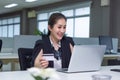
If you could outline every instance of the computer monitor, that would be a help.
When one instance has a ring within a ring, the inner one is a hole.
[[[106,45],[106,53],[112,53],[113,49],[112,37],[110,36],[99,36],[99,45]]]

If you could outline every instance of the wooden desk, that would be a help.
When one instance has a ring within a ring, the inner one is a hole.
[[[15,68],[15,64],[18,63],[19,63],[19,61],[18,54],[16,53],[0,53],[0,60],[2,60],[4,65],[5,64],[11,63],[11,69],[12,71],[17,70]],[[115,59],[120,58],[120,53],[116,54],[109,54],[111,55],[107,54],[109,55],[104,55],[104,59],[102,65],[105,66],[106,66],[109,59]]]
[[[112,79],[110,80],[120,80],[120,73],[118,72],[109,71],[111,70],[109,69],[118,68],[120,69],[120,66],[105,66],[103,67],[102,67],[100,71],[93,72],[89,72],[75,73],[66,73],[58,72],[58,74],[60,77],[60,79],[58,80],[64,80],[62,79],[67,80],[92,80],[92,75],[98,74],[107,75],[111,75],[112,77]],[[0,72],[0,80],[35,80],[33,78],[28,71],[11,71],[7,72]],[[52,80],[51,78],[50,80]]]
[[[116,54],[105,54],[104,57],[102,65],[105,66],[109,65],[108,64],[108,60],[113,59],[120,59],[120,53]]]
[[[11,70],[14,71],[15,69],[15,64],[18,63],[19,63],[19,61],[18,54],[13,53],[15,54],[11,53],[0,53],[0,60],[4,63],[2,64],[6,64],[11,63]]]

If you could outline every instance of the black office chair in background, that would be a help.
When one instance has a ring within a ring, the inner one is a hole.
[[[104,54],[118,54],[110,51],[114,50],[113,49],[113,45],[112,38],[111,36],[107,36],[101,35],[103,36],[99,36],[99,45],[106,45],[107,49],[106,47],[106,53]],[[118,59],[109,59],[107,63],[109,63],[106,65],[110,66],[113,65],[120,65],[120,60]]]
[[[0,63],[0,69],[1,69],[3,64],[1,60]]]
[[[1,53],[2,44],[2,40],[0,38],[0,51]],[[1,69],[3,64],[1,60],[0,63],[0,69]]]
[[[103,35],[99,36],[99,45],[106,45],[106,52],[104,53],[108,54],[112,54],[113,46],[112,37],[110,36],[106,36]]]
[[[19,48],[18,51],[19,60],[20,66],[21,71],[22,70],[26,70],[26,69],[31,67],[31,62],[33,50],[32,48]]]
[[[0,38],[0,51],[1,53],[2,45],[2,40]]]

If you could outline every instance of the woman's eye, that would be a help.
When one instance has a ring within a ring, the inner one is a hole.
[[[61,28],[61,26],[57,27],[60,28]]]
[[[66,26],[63,28],[66,29]]]

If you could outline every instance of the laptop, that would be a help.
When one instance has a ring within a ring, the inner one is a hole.
[[[100,70],[104,55],[106,48],[106,46],[104,45],[75,45],[73,51],[69,65],[69,66],[66,70],[66,68],[64,69],[60,69],[56,71],[71,73],[72,71],[72,73],[77,72],[82,72],[95,71]]]

